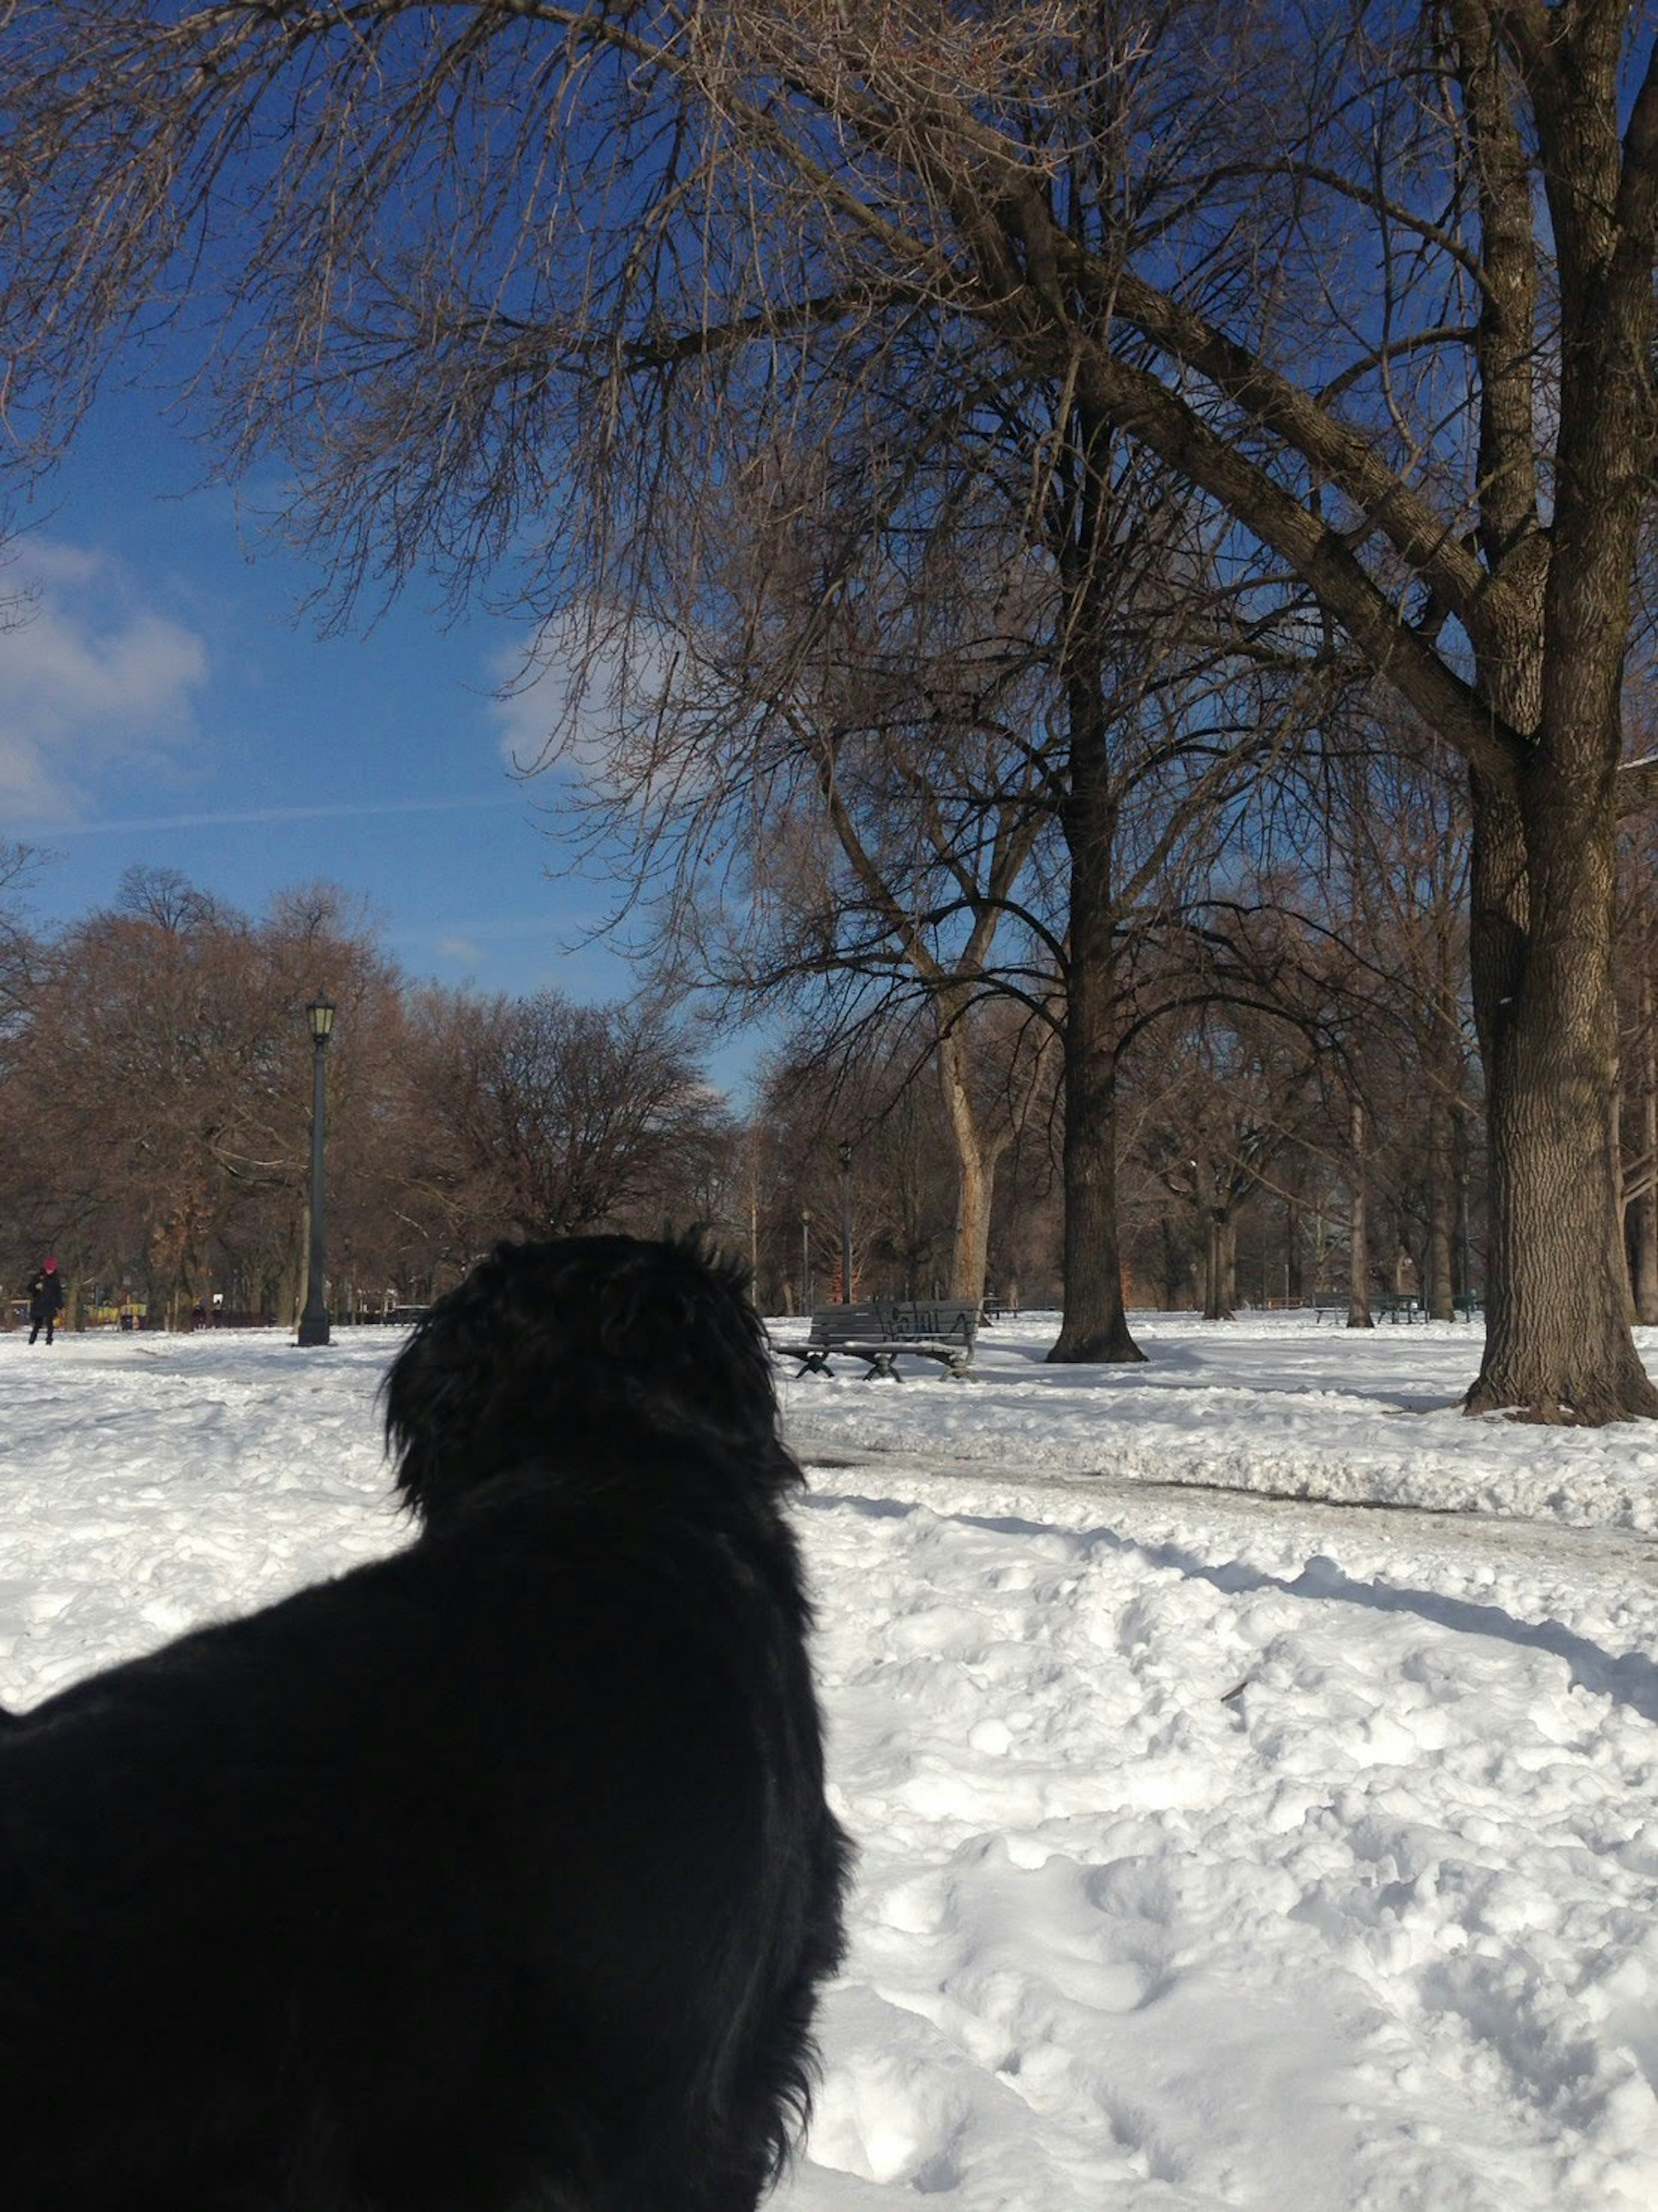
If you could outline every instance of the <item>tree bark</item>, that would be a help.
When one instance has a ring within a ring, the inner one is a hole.
[[[1106,711],[1104,623],[1099,607],[1106,550],[1100,520],[1105,487],[1102,456],[1109,438],[1108,417],[1079,406],[1073,426],[1079,480],[1075,535],[1059,551],[1066,586],[1067,632],[1063,659],[1069,749],[1067,787],[1060,813],[1070,863],[1064,1036],[1063,1230],[1064,1310],[1060,1334],[1048,1358],[1057,1363],[1132,1363],[1145,1359],[1129,1330],[1124,1298],[1117,1191],[1116,1073],[1121,1037],[1114,892],[1116,817],[1110,731]]]
[[[1643,950],[1640,984],[1641,1072],[1637,1116],[1644,1182],[1630,1202],[1628,1218],[1631,1286],[1637,1322],[1644,1326],[1658,1326],[1658,1034],[1655,1034],[1652,946],[1649,941]]]
[[[1129,1329],[1123,1293],[1118,1212],[1116,1091],[1118,1021],[1115,965],[1115,917],[1111,896],[1114,818],[1099,679],[1093,673],[1072,677],[1069,687],[1072,737],[1071,785],[1063,811],[1071,861],[1070,932],[1063,1072],[1064,1309],[1060,1334],[1048,1358],[1060,1363],[1127,1363],[1145,1358]]]
[[[1236,1228],[1234,1218],[1212,1210],[1206,1218],[1205,1292],[1204,1319],[1230,1322],[1236,1316]]]
[[[1145,1357],[1130,1332],[1123,1295],[1116,1194],[1114,1054],[1107,1048],[1067,1038],[1065,1073],[1066,1125],[1063,1169],[1065,1199],[1063,1256],[1065,1302],[1060,1335],[1048,1356],[1050,1361],[1083,1364],[1139,1362]]]
[[[970,1093],[967,1032],[963,1024],[948,1026],[938,1045],[939,1080],[956,1148],[957,1190],[950,1294],[957,1301],[978,1302],[983,1299],[987,1282],[988,1243],[995,1176],[995,1153],[986,1143]]]
[[[1614,872],[1614,821],[1609,787],[1599,808],[1566,804],[1540,756],[1521,807],[1477,798],[1475,852],[1474,999],[1486,1069],[1491,1202],[1485,1363],[1465,1402],[1470,1413],[1513,1408],[1538,1421],[1590,1424],[1658,1414],[1658,1395],[1630,1335],[1610,1101],[1616,1082],[1617,1015],[1610,956]]]
[[[1546,20],[1569,34],[1546,58],[1536,41],[1543,15],[1505,17],[1501,34],[1521,51],[1483,71],[1479,35],[1497,21],[1469,6],[1461,26],[1471,127],[1481,162],[1482,222],[1496,210],[1515,232],[1513,254],[1487,252],[1481,331],[1503,341],[1482,343],[1481,549],[1496,586],[1490,611],[1473,625],[1482,691],[1527,744],[1507,794],[1474,774],[1473,985],[1486,1081],[1491,1200],[1485,1362],[1465,1403],[1469,1413],[1521,1408],[1530,1419],[1590,1423],[1658,1415],[1658,1394],[1637,1354],[1629,1325],[1612,1102],[1616,1094],[1618,1022],[1612,975],[1617,779],[1636,542],[1649,487],[1654,191],[1658,184],[1658,81],[1649,66],[1621,137],[1617,94],[1619,27],[1610,15]],[[1546,533],[1538,526],[1526,332],[1533,322],[1533,207],[1512,101],[1513,60],[1523,59],[1536,117],[1555,252],[1561,334],[1552,511]],[[1515,419],[1505,427],[1495,411],[1509,392]]]

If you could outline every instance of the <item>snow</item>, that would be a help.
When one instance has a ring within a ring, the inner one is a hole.
[[[1092,1371],[1043,1365],[1055,1318],[1037,1315],[986,1332],[971,1383],[927,1370],[901,1384],[780,1374],[789,1431],[812,1476],[798,1517],[815,1586],[834,1797],[860,1848],[850,1959],[822,2014],[824,2076],[808,2150],[774,2200],[778,2212],[889,2212],[920,2198],[953,2212],[1158,2212],[1236,2206],[1291,2212],[1603,2212],[1658,2202],[1658,1433],[1549,1431],[1455,1413],[1479,1352],[1467,1325],[1386,1326],[1363,1337],[1294,1316],[1221,1325],[1137,1316],[1150,1366]],[[303,1354],[276,1334],[0,1340],[0,1699],[18,1706],[210,1615],[246,1608],[407,1540],[389,1502],[374,1398],[395,1335],[367,1331]]]

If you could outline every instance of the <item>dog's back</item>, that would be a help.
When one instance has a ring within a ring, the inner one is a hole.
[[[652,1378],[629,1382],[640,1338],[555,1326],[569,1297],[643,1312],[653,1268],[670,1284],[676,1328],[698,1337],[683,1251],[602,1241],[499,1253],[410,1342],[387,1394],[405,1488],[428,1522],[407,1552],[83,1684],[0,1733],[0,2205],[21,2212],[750,2212],[776,2167],[806,2095],[815,1990],[839,1958],[846,1844],[827,1809],[799,1561],[777,1500],[792,1476],[745,1352],[677,1419]],[[703,1359],[732,1328],[730,1279],[712,1273],[706,1294],[720,1306]],[[469,1352],[483,1301],[488,1360]],[[749,1409],[734,1423],[709,1413],[727,1397]]]

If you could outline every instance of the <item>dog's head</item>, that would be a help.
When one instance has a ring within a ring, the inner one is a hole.
[[[397,1485],[412,1509],[428,1519],[497,1472],[536,1461],[552,1462],[629,1431],[707,1438],[750,1455],[756,1480],[773,1486],[799,1476],[777,1440],[777,1407],[763,1328],[747,1298],[745,1272],[736,1263],[710,1256],[695,1239],[655,1243],[616,1235],[525,1243],[503,1242],[422,1317],[386,1381],[386,1429],[398,1463]]]

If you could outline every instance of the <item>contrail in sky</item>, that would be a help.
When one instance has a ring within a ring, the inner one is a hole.
[[[520,796],[504,794],[422,800],[391,801],[370,805],[334,805],[277,807],[256,810],[100,821],[39,828],[32,834],[48,838],[248,825],[264,826],[328,819],[358,818],[497,808],[523,804]]]

